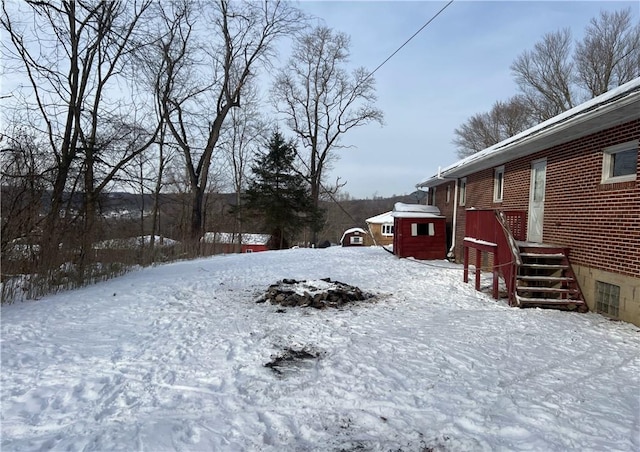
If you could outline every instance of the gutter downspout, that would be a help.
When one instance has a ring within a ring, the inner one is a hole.
[[[447,254],[447,258],[451,259],[455,258],[455,252],[457,229],[457,221],[458,199],[458,180],[456,177],[455,181],[454,194],[454,198],[453,202],[454,202],[453,218],[452,227],[452,245]]]

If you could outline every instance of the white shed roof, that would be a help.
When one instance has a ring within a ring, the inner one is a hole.
[[[440,210],[436,206],[416,204],[395,203],[392,215],[395,218],[419,218],[440,217]]]
[[[238,234],[222,232],[217,233],[215,232],[207,232],[204,236],[203,241],[207,243],[211,243],[228,244],[237,243]],[[245,245],[266,245],[271,237],[269,234],[241,233],[241,242]]]

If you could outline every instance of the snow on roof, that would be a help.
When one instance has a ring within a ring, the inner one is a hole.
[[[367,233],[364,229],[358,227],[354,227],[354,228],[347,229],[343,234],[340,240],[341,245],[345,237],[349,234],[357,232],[364,234],[368,234]]]
[[[441,217],[439,207],[429,205],[413,204],[407,204],[398,202],[394,204],[394,208],[392,214],[393,218],[418,218]]]
[[[147,235],[143,236],[106,240],[93,244],[93,249],[127,249],[139,247],[143,245],[147,245],[151,243],[151,235]],[[172,239],[155,235],[154,238],[154,246],[159,247],[168,247],[176,245],[180,243]]]
[[[392,215],[392,211],[389,211],[367,219],[365,221],[368,223],[376,224],[380,224],[393,223],[394,219]]]
[[[237,243],[238,238],[238,234],[223,232],[206,232],[202,240],[206,243],[213,243],[228,244]],[[271,237],[269,234],[241,233],[241,243],[245,245],[266,245]]]
[[[604,114],[622,104],[626,105],[633,102],[637,102],[640,95],[640,77],[631,81],[579,105],[541,123],[481,151],[473,154],[452,164],[439,171],[436,175],[426,178],[415,186],[418,187],[428,187],[438,185],[447,176],[458,176],[465,168],[479,165],[484,161],[491,159],[491,163],[503,163],[495,160],[501,156],[505,162],[516,156],[502,156],[519,145],[560,132],[570,126]],[[537,150],[532,148],[531,153]]]

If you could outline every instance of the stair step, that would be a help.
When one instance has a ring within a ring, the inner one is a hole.
[[[528,281],[551,282],[568,282],[575,281],[574,278],[570,277],[543,276],[524,275],[518,275],[515,280]]]
[[[524,263],[519,267],[524,267],[534,269],[568,269],[569,267],[568,265],[558,264],[546,264],[528,263]]]
[[[527,252],[523,253],[520,253],[521,257],[541,258],[550,259],[560,259],[565,257],[565,254],[561,253],[534,253]]]
[[[539,304],[558,305],[573,304],[578,305],[582,305],[585,303],[581,300],[564,299],[544,298],[539,298],[521,297],[516,295],[517,300],[521,303]]]
[[[573,288],[564,288],[546,287],[524,286],[517,286],[516,290],[520,292],[536,292],[547,293],[570,294],[576,294],[578,293],[577,289]]]

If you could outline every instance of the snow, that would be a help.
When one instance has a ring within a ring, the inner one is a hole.
[[[303,249],[220,256],[146,268],[111,281],[30,302],[1,306],[1,447],[3,452],[29,450],[246,451],[387,450],[484,451],[545,450],[640,451],[640,330],[631,324],[611,321],[599,315],[511,308],[462,283],[462,267],[448,262],[399,259],[378,247]],[[379,297],[341,309],[284,308],[254,302],[272,284],[284,278],[315,281],[326,277],[353,285]],[[265,366],[286,350],[307,350],[311,358],[294,361],[280,374]]]
[[[441,218],[439,208],[435,206],[431,205],[407,204],[398,202],[394,204],[394,208],[391,215],[395,218]]]
[[[482,240],[473,238],[471,237],[464,237],[464,241],[466,241],[477,244],[482,245],[497,247],[497,243]]]
[[[141,244],[148,245],[151,243],[151,235],[150,235],[118,239],[112,239],[99,242],[94,245],[94,249],[127,249],[139,247]],[[172,239],[156,235],[154,237],[154,245],[158,247],[172,247],[180,243]]]
[[[237,242],[238,234],[222,232],[206,232],[203,241],[206,243],[212,243],[231,244]],[[268,234],[246,233],[242,233],[241,242],[245,245],[266,245],[272,236]]]
[[[369,218],[364,221],[369,224],[393,224],[394,222],[394,218],[392,215],[392,211],[389,211]]]

